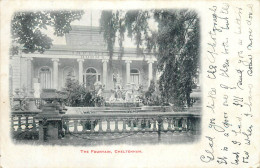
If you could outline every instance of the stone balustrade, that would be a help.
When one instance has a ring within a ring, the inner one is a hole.
[[[86,113],[86,109],[82,108],[83,112],[81,113],[69,113],[69,109],[65,115],[60,106],[59,101],[66,98],[64,94],[58,92],[53,89],[45,90],[40,99],[46,102],[41,111],[37,110],[36,111],[23,109],[25,110],[12,111],[11,118],[11,126],[14,139],[39,139],[40,142],[62,139],[62,137],[71,137],[71,136],[84,139],[90,139],[94,141],[99,141],[111,139],[118,139],[129,136],[136,135],[132,142],[136,142],[139,136],[147,135],[148,141],[158,135],[158,142],[166,138],[160,135],[174,136],[168,139],[172,140],[176,136],[182,135],[189,136],[185,138],[190,140],[190,135],[195,135],[197,138],[200,133],[201,113],[197,110],[188,109],[188,111],[176,112],[172,112],[171,107],[163,106],[153,107],[147,106],[141,107],[132,107],[120,109],[123,107],[104,107],[89,109],[92,112]],[[194,105],[196,108],[200,109],[199,98]],[[13,101],[20,101],[20,105],[22,98],[14,98]],[[32,98],[26,98],[26,100],[30,102]],[[71,110],[76,110],[76,108],[72,108]]]
[[[11,123],[11,129],[14,139],[36,139],[38,138],[39,124],[37,119],[35,118],[38,113],[40,112],[31,112],[25,111],[27,112],[19,111],[16,112],[12,112],[11,117],[10,115]]]
[[[183,133],[200,134],[200,114],[195,113],[181,112],[176,113],[170,112],[150,112],[152,113],[147,112],[145,113],[103,113],[81,114],[66,114],[62,115],[61,119],[63,124],[63,129],[65,136],[78,135],[82,134],[87,135],[94,137],[117,135],[138,134],[144,134],[162,133],[177,134]],[[38,135],[41,125],[39,125],[39,121],[34,117],[39,113],[37,112],[12,112],[11,119],[12,128],[13,134],[16,139],[22,139],[26,138],[31,139],[36,139],[42,135]],[[160,141],[159,134],[158,137]]]
[[[103,113],[83,114],[85,115],[77,114],[69,115],[67,114],[63,115],[62,119],[66,134],[83,134],[87,135],[96,136],[102,135],[103,136],[116,134],[147,133],[156,133],[160,132],[167,133],[183,133],[200,134],[200,115],[196,113],[196,114],[184,112],[182,113],[165,112],[161,112],[153,113],[155,112],[146,113]]]

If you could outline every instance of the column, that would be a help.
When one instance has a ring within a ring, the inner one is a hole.
[[[27,61],[27,91],[30,92],[32,88],[32,62],[33,58],[31,57],[30,57],[26,59]]]
[[[79,70],[78,68],[79,71],[78,72],[78,78],[79,84],[82,84],[83,82],[83,65],[84,59],[77,59],[78,63]]]
[[[52,58],[53,64],[53,87],[54,89],[58,89],[58,65],[59,59],[55,59],[57,58],[53,59]]]
[[[153,60],[149,60],[147,61],[148,63],[148,81],[149,79],[148,83],[149,81],[148,85],[150,85],[150,81],[153,80],[153,69],[152,64],[155,62]]]
[[[129,60],[127,60],[125,61],[126,65],[126,82],[127,84],[130,83],[130,63],[133,61]]]
[[[107,66],[108,60],[106,59],[104,60],[102,60],[103,66],[103,75],[102,73],[103,77],[103,86],[104,84],[106,88],[107,86]]]

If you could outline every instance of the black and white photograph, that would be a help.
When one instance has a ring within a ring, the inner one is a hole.
[[[194,10],[188,9],[175,9],[119,10],[65,10],[19,11],[14,13],[11,22],[11,32],[12,42],[10,50],[9,85],[11,108],[11,135],[15,144],[24,144],[85,145],[101,145],[124,144],[134,145],[143,144],[158,144],[195,143],[200,137],[201,100],[200,73],[200,21],[198,13]]]
[[[7,168],[25,167],[30,168],[79,168],[83,167],[92,168],[155,168],[174,167],[178,168],[259,167],[260,130],[260,93],[260,48],[260,0],[233,1],[229,0],[216,1],[196,0],[147,1],[111,0],[102,1],[90,0],[1,0],[0,5],[0,138],[0,167]]]

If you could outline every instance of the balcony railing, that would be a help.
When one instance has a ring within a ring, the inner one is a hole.
[[[174,134],[183,134],[200,135],[200,114],[195,113],[181,112],[143,112],[141,113],[102,113],[80,114],[65,114],[61,116],[62,125],[63,131],[63,136],[65,133],[65,137],[74,136],[82,136],[91,137],[97,140],[105,140],[109,137],[118,137],[124,135],[140,134],[144,134],[149,135],[149,134],[158,136],[158,141],[162,140],[161,139],[161,133]],[[40,123],[36,117],[39,112],[13,112],[11,116],[11,120],[14,139],[37,139],[40,137],[39,132],[42,133],[40,130],[43,126],[38,124]]]
[[[68,126],[65,132],[82,133],[86,133],[90,134],[95,133],[100,133],[104,134],[109,133],[115,133],[138,132],[156,132],[159,130],[163,132],[185,132],[189,131],[192,132],[197,131],[195,126],[200,118],[200,115],[196,114],[186,113],[159,112],[151,113],[147,112],[148,113],[115,113],[92,114],[76,115],[78,114],[70,115],[65,114],[62,118],[64,125]]]

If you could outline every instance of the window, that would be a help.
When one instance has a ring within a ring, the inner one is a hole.
[[[87,73],[92,74],[96,74],[97,73],[95,69],[93,68],[88,68],[86,72]]]
[[[140,74],[138,70],[136,69],[131,69],[130,71],[130,75],[131,83],[133,83],[137,85],[139,85],[139,81],[140,83],[139,78]]]
[[[94,84],[99,81],[100,81],[100,74],[97,73],[96,69],[92,68],[88,68],[86,71],[85,75],[84,76],[83,81],[87,87],[90,87],[90,89],[94,89]]]
[[[39,77],[41,88],[42,89],[51,88],[51,71],[49,67],[42,67],[41,69],[40,67],[39,73]]]

